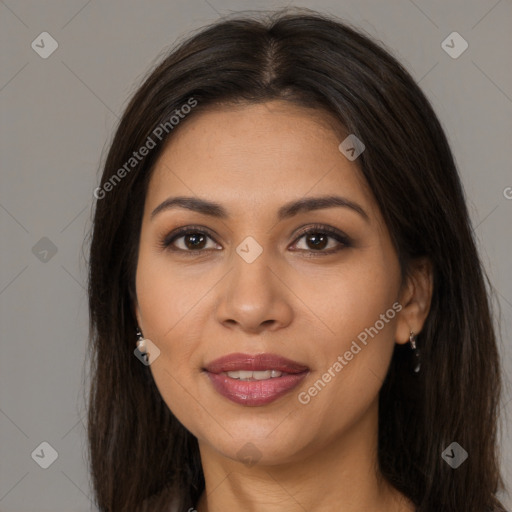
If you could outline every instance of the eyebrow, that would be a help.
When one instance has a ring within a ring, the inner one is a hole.
[[[342,207],[351,209],[356,212],[367,221],[369,221],[369,217],[365,210],[357,203],[341,196],[332,195],[324,196],[305,198],[287,203],[279,208],[277,215],[278,220],[283,220],[294,216],[300,213],[322,209],[336,207]],[[168,198],[155,208],[150,215],[151,219],[161,212],[176,208],[182,208],[190,210],[206,215],[221,219],[228,219],[229,215],[226,209],[218,203],[194,197],[179,196]]]

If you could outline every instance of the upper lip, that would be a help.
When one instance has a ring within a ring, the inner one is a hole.
[[[207,364],[204,369],[211,373],[218,374],[224,372],[235,371],[239,370],[254,371],[276,370],[284,373],[295,374],[310,370],[307,366],[275,354],[263,353],[254,355],[241,353],[232,353],[214,360]]]

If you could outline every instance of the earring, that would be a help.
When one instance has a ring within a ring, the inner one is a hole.
[[[140,328],[137,328],[136,334],[138,338],[137,341],[137,348],[141,353],[143,358],[147,361],[148,359],[147,349],[146,344],[146,340],[143,336],[141,331]]]
[[[414,372],[417,373],[419,372],[421,363],[420,360],[420,352],[418,348],[417,347],[416,340],[416,336],[413,331],[411,331],[409,340],[411,347],[413,351],[413,356],[416,362],[416,364],[414,368]]]

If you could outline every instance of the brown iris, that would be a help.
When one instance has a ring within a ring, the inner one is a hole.
[[[311,233],[307,235],[306,239],[308,244],[311,242],[313,243],[313,246],[310,246],[316,250],[319,249],[323,249],[327,245],[329,237],[323,234],[319,233]]]
[[[207,237],[203,234],[199,233],[191,233],[184,236],[184,242],[187,248],[192,250],[196,250],[204,248],[206,241]]]

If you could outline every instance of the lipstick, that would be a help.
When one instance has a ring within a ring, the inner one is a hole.
[[[221,395],[235,403],[247,406],[261,406],[271,403],[292,390],[305,378],[309,371],[309,367],[278,355],[266,353],[253,355],[249,354],[233,353],[215,360],[206,365],[204,369],[215,390]]]

